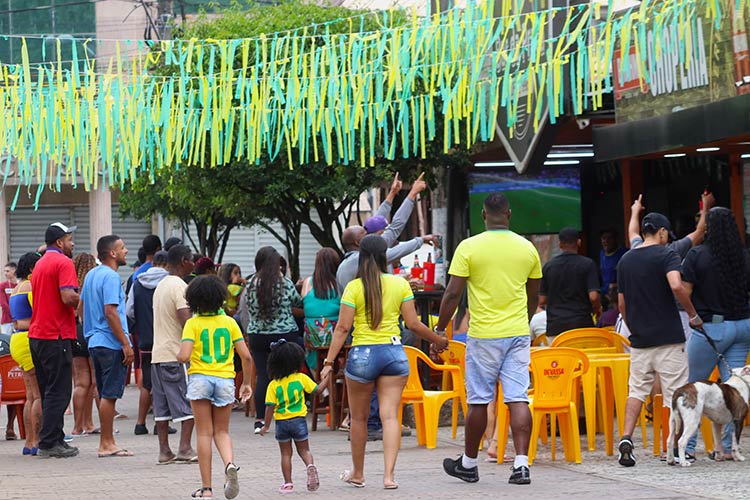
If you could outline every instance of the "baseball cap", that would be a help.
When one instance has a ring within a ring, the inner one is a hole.
[[[206,256],[199,258],[195,265],[195,273],[199,275],[207,272],[207,271],[216,267],[212,259]]]
[[[70,234],[76,230],[78,226],[71,226],[69,227],[59,222],[56,222],[49,225],[45,233],[45,242],[49,245],[54,244],[58,240],[68,234]]]
[[[642,228],[649,227],[655,230],[658,230],[662,228],[666,229],[668,233],[671,240],[677,239],[671,229],[671,225],[669,219],[662,214],[655,212],[651,212],[646,215],[642,220]]]
[[[365,222],[364,227],[367,233],[370,234],[376,233],[388,227],[388,222],[385,217],[379,215],[371,217]]]

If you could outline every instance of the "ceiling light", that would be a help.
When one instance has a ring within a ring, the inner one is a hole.
[[[735,144],[742,145],[750,145],[750,142],[748,141],[744,141],[746,142],[739,142]]]
[[[564,145],[553,145],[552,147],[553,149],[557,149],[580,148],[593,148],[593,144],[568,144]]]
[[[750,158],[750,154],[742,154],[741,157],[743,159],[748,159]]]
[[[549,160],[544,162],[544,165],[549,165],[547,166],[556,165],[576,165],[580,163],[580,161],[578,160],[553,160],[551,161]]]
[[[718,151],[721,149],[718,147],[704,147],[700,148],[698,148],[697,147],[696,152],[709,152]]]
[[[515,166],[515,163],[510,161],[503,161],[501,162],[478,162],[473,165],[477,168],[483,168],[502,167]]]
[[[686,156],[686,153],[673,153],[671,154],[664,154],[664,158],[675,158],[682,157]]]
[[[577,153],[573,152],[565,153],[551,153],[546,156],[549,158],[567,158],[590,157],[594,157],[594,153],[590,151],[586,152],[581,152]]]

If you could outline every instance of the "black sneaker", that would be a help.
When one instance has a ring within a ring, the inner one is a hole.
[[[512,473],[510,477],[508,482],[511,484],[523,485],[527,485],[531,483],[530,476],[530,471],[528,466],[523,466],[523,465],[516,468],[511,466]]]
[[[689,463],[694,463],[697,459],[694,454],[686,452],[686,461]],[[673,454],[676,464],[680,464],[680,461],[678,449],[674,449]],[[663,463],[667,461],[666,453],[659,458]],[[709,454],[709,458],[713,459],[711,454]]]
[[[474,483],[479,481],[478,467],[468,468],[464,468],[462,465],[462,456],[454,460],[448,458],[444,459],[443,464],[444,471],[449,475],[470,483]]]
[[[146,435],[149,433],[147,427],[143,424],[137,424],[135,425],[134,434],[137,435]]]
[[[44,458],[67,458],[77,456],[79,452],[78,448],[74,447],[66,447],[59,444],[49,449],[38,449],[38,456]]]
[[[374,430],[368,429],[367,437],[367,441],[370,442],[377,441],[381,441],[383,438],[383,434],[382,430]]]
[[[172,425],[168,426],[168,434],[170,435],[175,434],[177,433],[177,429],[173,427],[171,426]],[[155,423],[153,430],[153,435],[157,435],[158,434],[157,430],[157,426]],[[136,432],[136,434],[138,434],[137,430]],[[137,429],[137,425],[136,428]]]
[[[261,431],[265,424],[261,421],[256,421],[254,425],[254,432],[256,435],[260,434]]]
[[[618,461],[620,465],[627,467],[633,467],[636,462],[635,457],[633,451],[634,446],[632,440],[628,437],[624,437],[620,442],[618,446],[619,453],[619,457]]]

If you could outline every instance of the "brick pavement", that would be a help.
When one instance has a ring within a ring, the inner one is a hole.
[[[715,464],[703,459],[689,469],[668,467],[656,459],[643,459],[635,469],[625,469],[616,465],[615,459],[600,452],[593,453],[584,452],[582,465],[567,465],[560,461],[549,462],[549,448],[543,448],[532,470],[532,486],[508,486],[509,466],[481,463],[480,468],[480,483],[466,484],[445,475],[441,467],[442,458],[460,453],[460,442],[450,440],[450,428],[441,428],[437,450],[418,448],[414,437],[404,438],[397,468],[398,490],[385,492],[380,486],[382,467],[382,443],[369,443],[366,461],[367,487],[359,490],[338,481],[339,472],[350,465],[348,443],[344,433],[321,430],[311,435],[311,445],[321,476],[321,488],[316,494],[304,491],[304,470],[298,457],[294,462],[295,496],[310,495],[322,499],[345,497],[355,499],[391,498],[398,499],[444,499],[519,496],[549,499],[563,498],[598,499],[614,494],[631,499],[748,498],[745,464]],[[200,483],[197,465],[155,466],[157,447],[156,436],[134,436],[133,431],[137,392],[131,385],[118,408],[131,419],[116,421],[118,444],[135,452],[136,457],[99,459],[96,455],[98,440],[94,435],[75,439],[73,443],[81,449],[81,455],[71,459],[41,459],[19,455],[23,443],[0,441],[0,498],[13,499],[186,499]],[[232,417],[231,431],[234,439],[236,462],[240,466],[241,498],[278,498],[276,491],[281,483],[277,445],[271,434],[263,438],[252,434],[252,421],[236,411]],[[214,486],[221,490],[221,468],[219,456],[214,453]],[[3,410],[0,420],[4,426],[6,417]],[[172,445],[176,446],[176,436],[171,436]]]

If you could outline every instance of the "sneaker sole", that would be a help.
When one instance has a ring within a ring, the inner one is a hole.
[[[224,494],[227,499],[232,499],[236,497],[239,493],[239,487],[237,469],[236,467],[227,469],[225,473],[225,477]]]
[[[314,464],[307,467],[307,490],[312,492],[319,489],[319,478],[317,469]]]
[[[620,465],[627,467],[633,467],[636,463],[634,458],[632,454],[633,448],[630,443],[625,442],[620,444],[618,448],[620,455],[618,461]]]
[[[527,485],[531,484],[531,480],[529,479],[526,479],[522,480],[509,480],[509,484],[522,485]]]

